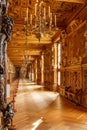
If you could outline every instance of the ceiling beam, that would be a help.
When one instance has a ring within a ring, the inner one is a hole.
[[[18,54],[20,56],[24,56],[26,54],[24,53],[17,53],[13,54],[12,52],[8,52],[8,56],[10,57],[11,56],[15,56],[17,59]],[[40,51],[29,51],[31,52],[27,52],[26,55],[31,55],[32,56],[36,55],[40,55]]]
[[[13,58],[14,59],[10,59],[15,62],[17,62],[15,61],[20,62],[25,61],[25,59],[21,59],[23,60],[19,59],[17,60]],[[28,61],[32,61],[36,58],[31,58],[33,59],[28,59]]]
[[[56,1],[61,2],[65,2],[78,3],[85,4],[86,0],[56,0]]]
[[[30,48],[24,48],[23,50],[23,47],[18,48],[16,47],[11,47],[13,46],[9,47],[8,46],[7,51],[14,52],[18,52],[18,53],[27,51],[31,52],[29,51],[41,51],[43,49],[39,48],[32,48],[34,47]],[[39,46],[38,45],[38,47],[39,47]]]
[[[23,63],[23,61],[16,61],[16,62],[13,60],[11,60],[14,64]]]
[[[24,53],[28,54],[26,53],[32,53],[35,52],[33,53],[41,52],[41,49],[38,49],[34,50],[36,49],[28,50],[30,49],[22,51],[21,49],[17,50],[16,53],[12,53],[16,50],[14,48],[7,51],[9,52],[7,53],[11,52],[9,53],[15,54],[19,54],[20,56],[21,52],[23,54]]]
[[[19,61],[24,60],[24,56],[17,57],[15,56],[10,56],[10,60],[11,59],[18,61],[21,60]],[[30,59],[28,60],[33,60],[35,58],[32,56],[28,58]]]
[[[21,57],[11,56],[10,59],[12,59],[13,61],[13,59],[17,61],[18,61],[21,60],[19,61],[23,60],[23,57]]]
[[[15,66],[19,66],[19,67],[23,66],[23,62],[13,62],[12,60],[13,65]],[[29,62],[29,63],[33,63],[31,62],[33,61]]]
[[[27,41],[27,43],[28,45],[33,44],[51,44],[52,41],[50,40],[42,40],[40,41],[32,40],[33,39]],[[12,42],[11,40],[10,44],[14,44],[15,46],[15,43],[23,45],[27,45],[25,43],[25,40],[21,40],[17,39],[19,40],[15,39],[13,40],[12,38]]]

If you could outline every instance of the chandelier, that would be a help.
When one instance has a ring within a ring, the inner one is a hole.
[[[42,0],[36,0],[33,7],[33,11],[28,12],[30,11],[29,10],[27,7],[25,21],[25,27],[24,25],[26,34],[26,38],[25,44],[26,42],[26,48],[24,52],[23,61],[24,65],[27,66],[29,64],[32,57],[28,54],[27,55],[28,49],[28,38],[27,36],[30,36],[35,35],[40,42],[41,38],[50,36],[57,31],[58,31],[56,20],[56,14],[55,14],[51,12],[51,8],[49,2]]]
[[[36,36],[39,40],[39,42],[41,38],[45,36],[52,35],[54,31],[57,31],[56,20],[56,14],[53,14],[51,11],[50,5],[47,5],[48,2],[47,2],[43,0],[36,0],[35,5],[33,7],[34,11],[30,11],[29,13],[28,7],[26,13],[25,22],[27,26],[26,26],[28,36],[29,35],[34,35],[32,34],[36,35]]]

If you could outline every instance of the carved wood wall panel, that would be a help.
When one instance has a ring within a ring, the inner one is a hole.
[[[41,58],[42,57],[38,56],[37,61],[37,84],[41,84]]]
[[[79,24],[76,24],[78,23],[74,21],[69,25],[67,29],[71,29],[69,30],[68,31],[68,35],[67,33],[62,41],[62,53],[61,70],[61,86],[62,90],[61,91],[62,95],[63,95],[70,100],[73,101],[78,104],[82,104],[82,105],[87,107],[87,101],[86,96],[87,98],[86,87],[86,81],[87,75],[86,77],[87,61],[87,45],[86,47],[87,39],[87,21],[85,21]]]
[[[85,67],[83,67],[83,93],[82,102],[85,107],[87,107],[87,66]]]
[[[53,56],[52,51],[52,46],[48,47],[44,52],[44,84],[46,88],[46,89],[51,90],[53,90],[52,85],[53,87],[54,79],[54,72],[52,64],[52,54]],[[54,52],[53,51],[53,53],[54,53]]]
[[[87,22],[85,22],[81,24],[75,29],[75,27],[72,32],[67,35],[65,39],[65,43],[63,43],[62,48],[62,52],[63,50],[62,55],[62,63],[60,63],[64,66],[67,66],[79,64],[84,63],[84,64],[87,63],[86,56],[87,58],[86,49],[86,40],[84,34],[87,29]]]

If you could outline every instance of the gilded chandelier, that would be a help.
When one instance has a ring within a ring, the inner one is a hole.
[[[51,8],[49,4],[48,6],[46,1],[45,3],[44,0],[36,0],[34,7],[33,6],[34,10],[32,14],[32,12],[29,12],[28,7],[27,10],[25,19],[27,27],[27,35],[34,35],[32,34],[36,35],[36,36],[39,40],[39,42],[41,38],[45,36],[52,35],[52,34],[56,29],[57,31],[56,22],[56,14],[54,14],[51,12]]]

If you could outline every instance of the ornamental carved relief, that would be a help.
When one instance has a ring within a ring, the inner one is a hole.
[[[67,48],[66,37],[67,35],[64,29],[61,33],[60,37],[61,41],[61,51],[62,49],[61,54],[61,58],[62,56],[61,61],[61,66],[63,67],[67,65]]]
[[[84,30],[83,29],[83,34],[84,44],[82,44],[82,48],[83,46],[82,51],[82,62],[83,64],[87,64],[87,22]]]
[[[69,33],[73,31],[80,25],[82,21],[78,19],[74,19],[69,25],[67,29],[68,34]]]
[[[82,22],[80,26],[79,24],[78,26],[74,32],[66,35],[65,39],[60,41],[62,41],[62,58],[61,65],[65,67],[65,66],[78,65],[82,64],[83,63],[87,63],[87,57],[86,59],[87,55],[87,24],[84,20],[83,24]]]
[[[84,33],[85,43],[85,52],[83,56],[84,57],[86,57],[87,55],[87,29]]]

